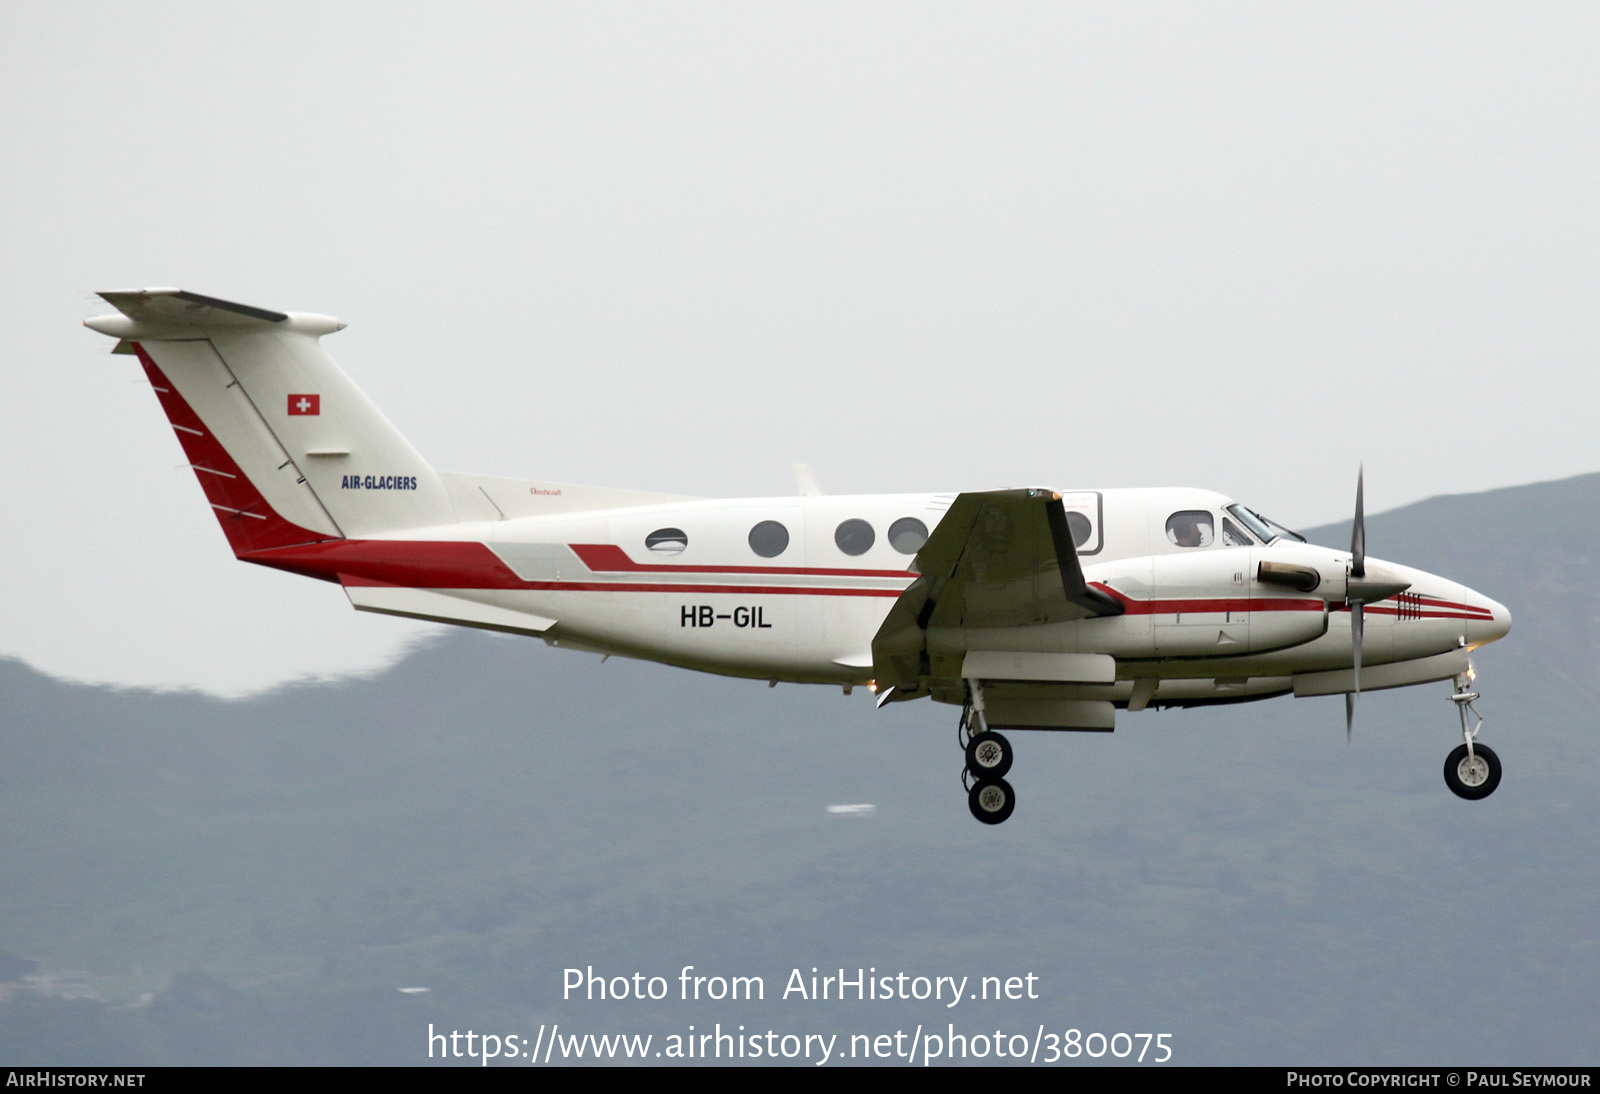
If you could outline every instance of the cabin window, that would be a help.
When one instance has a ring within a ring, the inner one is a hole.
[[[875,533],[870,523],[862,519],[852,518],[841,522],[836,529],[834,537],[836,544],[840,551],[849,556],[859,556],[870,550],[875,541]]]
[[[1088,517],[1078,511],[1067,511],[1066,520],[1075,548],[1081,548],[1088,542],[1092,534],[1092,525]]]
[[[748,542],[753,552],[763,558],[776,557],[785,551],[789,543],[789,532],[783,524],[768,520],[756,524],[749,533]]]
[[[1210,546],[1214,539],[1213,515],[1207,511],[1189,510],[1174,513],[1166,521],[1166,533],[1170,543],[1180,547],[1189,548]]]
[[[928,529],[921,520],[911,517],[897,519],[890,527],[888,537],[890,544],[897,552],[908,555],[915,554],[928,540]]]
[[[678,554],[687,548],[687,534],[679,528],[663,528],[650,533],[645,540],[646,547],[651,551],[664,554]]]

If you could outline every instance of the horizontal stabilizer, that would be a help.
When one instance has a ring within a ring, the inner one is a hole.
[[[288,318],[287,313],[236,303],[177,289],[144,289],[104,292],[98,294],[130,319],[141,322],[168,322],[186,325],[256,325],[285,322]]]
[[[107,291],[98,294],[120,312],[121,316],[100,316],[83,321],[85,326],[100,333],[129,341],[174,340],[209,336],[213,334],[273,331],[290,331],[317,336],[342,330],[346,324],[333,317],[308,313],[287,313],[210,297],[176,288]]]

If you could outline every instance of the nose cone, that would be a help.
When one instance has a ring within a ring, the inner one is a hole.
[[[1470,619],[1465,628],[1469,648],[1476,648],[1504,637],[1511,628],[1511,614],[1506,606],[1472,591],[1466,599],[1476,610],[1473,615],[1488,614],[1489,618]]]

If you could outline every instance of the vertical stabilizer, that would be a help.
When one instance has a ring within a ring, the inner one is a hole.
[[[323,538],[357,537],[451,523],[456,519],[446,491],[435,472],[321,347],[320,337],[344,326],[329,317],[275,312],[169,289],[100,294],[124,314],[87,321],[90,328],[117,337],[138,353],[236,551],[265,539],[277,546]],[[275,521],[273,534],[239,532],[247,521],[250,528]]]

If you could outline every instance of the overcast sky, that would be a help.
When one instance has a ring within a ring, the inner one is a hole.
[[[1345,517],[1365,460],[1369,509],[1600,469],[1595,438],[1600,262],[1600,9],[1587,5],[305,4],[31,4],[0,4],[0,322],[12,360],[6,420],[0,650],[60,676],[239,692],[296,676],[375,667],[428,627],[352,612],[336,587],[235,563],[136,364],[78,322],[109,310],[92,291],[164,284],[275,309],[330,312],[351,324],[324,344],[424,455],[440,468],[728,497],[793,493],[792,462],[807,462],[830,494],[989,487],[1193,485],[1224,491],[1293,526]]]

